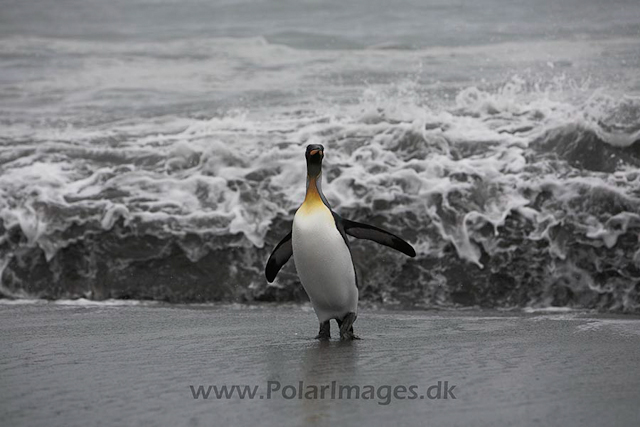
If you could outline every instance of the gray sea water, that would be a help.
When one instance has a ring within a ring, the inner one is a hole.
[[[304,299],[292,266],[287,266],[274,286],[267,286],[261,271],[271,249],[286,232],[304,193],[304,146],[317,142],[326,145],[325,193],[335,209],[345,217],[386,227],[410,241],[419,253],[412,261],[369,243],[352,244],[364,302],[410,306],[571,307],[637,312],[640,308],[640,9],[637,0],[445,1],[356,2],[318,1],[4,1],[0,8],[0,293],[6,297],[158,299],[168,301],[287,301]]]

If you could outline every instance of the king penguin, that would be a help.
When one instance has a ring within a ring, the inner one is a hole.
[[[353,333],[353,324],[357,317],[358,301],[358,282],[347,236],[370,240],[397,250],[411,257],[417,255],[412,246],[397,236],[379,228],[345,219],[333,212],[321,189],[322,165],[324,154],[324,146],[312,143],[306,150],[307,175],[306,194],[304,201],[294,216],[292,231],[278,243],[267,262],[265,272],[268,282],[273,282],[278,272],[292,255],[298,275],[319,320],[320,328],[316,339],[325,340],[330,339],[330,320],[335,318],[340,329],[340,340],[360,339]]]

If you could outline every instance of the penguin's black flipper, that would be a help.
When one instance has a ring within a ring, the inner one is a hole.
[[[408,243],[399,237],[386,231],[371,225],[356,222],[345,219],[342,219],[342,225],[347,234],[357,238],[370,240],[397,250],[411,257],[415,257],[416,253],[413,247]]]
[[[280,241],[271,254],[266,264],[265,273],[267,279],[269,283],[273,282],[277,274],[280,270],[293,254],[292,243],[292,233],[290,232]]]

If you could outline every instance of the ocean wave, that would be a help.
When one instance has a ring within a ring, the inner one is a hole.
[[[364,241],[352,244],[364,301],[432,306],[555,307],[591,308],[636,312],[640,310],[640,100],[629,96],[616,97],[597,90],[581,100],[564,99],[519,77],[494,90],[467,87],[456,94],[453,103],[431,104],[421,99],[413,83],[366,89],[357,103],[342,105],[315,104],[299,110],[277,110],[269,114],[239,110],[206,117],[165,115],[147,119],[124,119],[91,126],[25,126],[19,123],[5,125],[0,146],[0,291],[3,295],[41,298],[152,299],[172,302],[305,300],[291,265],[286,267],[273,287],[264,282],[261,271],[271,248],[289,229],[293,214],[304,196],[303,146],[317,142],[326,145],[325,192],[335,210],[345,217],[384,226],[415,244],[419,257],[410,261]]]

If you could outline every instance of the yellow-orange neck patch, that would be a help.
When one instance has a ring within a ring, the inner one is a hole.
[[[305,199],[299,210],[303,214],[310,214],[315,211],[319,209],[323,209],[328,211],[328,209],[323,202],[317,187],[317,178],[309,178],[309,184],[307,190]]]

